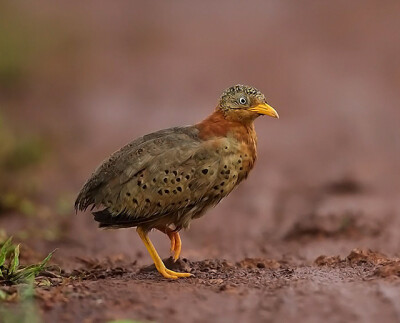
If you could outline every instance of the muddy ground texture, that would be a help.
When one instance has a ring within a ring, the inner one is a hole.
[[[354,249],[346,257],[334,256],[319,256],[312,264],[296,263],[286,260],[279,261],[267,258],[246,258],[235,263],[224,260],[214,259],[199,261],[191,261],[185,258],[173,263],[172,258],[164,259],[167,267],[180,271],[191,272],[194,277],[175,281],[166,281],[156,271],[154,266],[138,266],[136,262],[129,262],[122,258],[98,260],[86,258],[77,258],[78,268],[53,275],[51,269],[44,274],[52,282],[52,287],[36,287],[35,299],[40,308],[39,313],[49,322],[57,321],[76,322],[104,322],[119,319],[137,319],[141,321],[172,322],[237,321],[273,321],[277,320],[294,321],[299,317],[305,320],[318,322],[325,318],[332,323],[350,320],[373,321],[380,319],[396,322],[399,314],[399,294],[400,258],[392,259],[380,253],[369,250]]]
[[[381,317],[395,320],[398,314],[398,285],[391,280],[381,278],[398,278],[400,274],[400,259],[392,260],[378,253],[355,249],[346,258],[319,256],[313,265],[294,265],[287,262],[261,258],[246,258],[236,263],[231,263],[221,260],[209,260],[194,262],[184,259],[170,268],[192,272],[194,277],[183,281],[167,282],[154,272],[154,266],[139,268],[133,264],[106,265],[99,263],[86,264],[84,268],[72,272],[72,276],[80,278],[66,284],[62,287],[41,291],[38,296],[49,320],[58,318],[56,308],[60,306],[66,311],[60,317],[67,320],[74,320],[77,316],[95,321],[100,321],[120,317],[135,317],[152,321],[184,321],[186,317],[191,321],[281,320],[294,320],[299,316],[305,319],[321,320],[326,316],[331,321],[353,319],[375,320]],[[385,313],[377,313],[377,305],[386,308]],[[312,304],[316,307],[310,312],[308,307]],[[361,310],[360,304],[366,305]],[[75,312],[71,315],[70,308]],[[95,307],[97,314],[93,313]]]
[[[0,24],[1,51],[9,54],[0,56],[0,113],[6,127],[19,135],[44,140],[43,157],[33,165],[20,170],[8,169],[0,174],[0,192],[17,193],[13,208],[0,208],[0,230],[21,243],[21,264],[38,262],[56,248],[50,267],[43,275],[51,282],[36,287],[33,302],[35,316],[46,322],[105,322],[118,319],[164,322],[400,322],[400,135],[399,131],[400,45],[393,31],[400,30],[399,1],[337,1],[333,2],[255,1],[257,7],[229,1],[216,2],[213,8],[209,2],[153,3],[119,2],[58,2],[41,0],[34,3],[10,2],[0,10]],[[236,83],[246,83],[259,87],[279,113],[280,119],[260,118],[255,122],[258,139],[258,160],[247,181],[181,235],[183,243],[181,258],[175,265],[169,259],[169,239],[159,232],[151,232],[150,237],[169,267],[194,273],[192,278],[169,281],[158,274],[134,229],[100,231],[89,212],[76,214],[73,209],[74,198],[87,177],[106,156],[134,138],[159,129],[198,122],[212,111],[222,90]],[[23,301],[17,298],[0,304],[10,312],[24,312]],[[14,286],[5,286],[10,294],[18,289]],[[0,160],[4,151],[0,144]]]

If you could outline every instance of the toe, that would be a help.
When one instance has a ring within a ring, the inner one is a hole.
[[[171,275],[174,276],[181,278],[185,278],[193,276],[192,274],[188,273],[183,273],[172,271],[173,270],[166,269],[166,272]]]
[[[161,275],[165,278],[170,279],[176,279],[179,277],[173,273],[175,272],[173,272],[171,273],[166,270],[168,269],[161,271],[159,271]]]

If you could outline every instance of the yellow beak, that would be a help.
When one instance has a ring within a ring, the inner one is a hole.
[[[263,115],[267,115],[275,118],[279,118],[279,116],[276,110],[267,104],[265,102],[254,107],[247,109],[250,111],[258,113]]]

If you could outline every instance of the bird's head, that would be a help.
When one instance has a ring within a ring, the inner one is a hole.
[[[244,122],[248,121],[252,121],[260,115],[267,115],[275,118],[279,118],[278,112],[266,103],[266,97],[258,90],[256,88],[244,85],[235,85],[225,90],[222,94],[217,109],[221,110],[224,115],[227,119],[240,121]]]

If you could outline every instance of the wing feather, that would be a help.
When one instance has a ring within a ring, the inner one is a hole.
[[[202,200],[209,191],[216,179],[220,161],[218,153],[203,142],[197,136],[198,130],[194,127],[184,127],[167,129],[139,138],[113,154],[98,167],[83,187],[77,198],[75,205],[76,210],[84,210],[91,206],[98,208],[105,207],[112,216],[124,215],[132,218],[132,222],[171,214],[183,214],[189,205]]]

